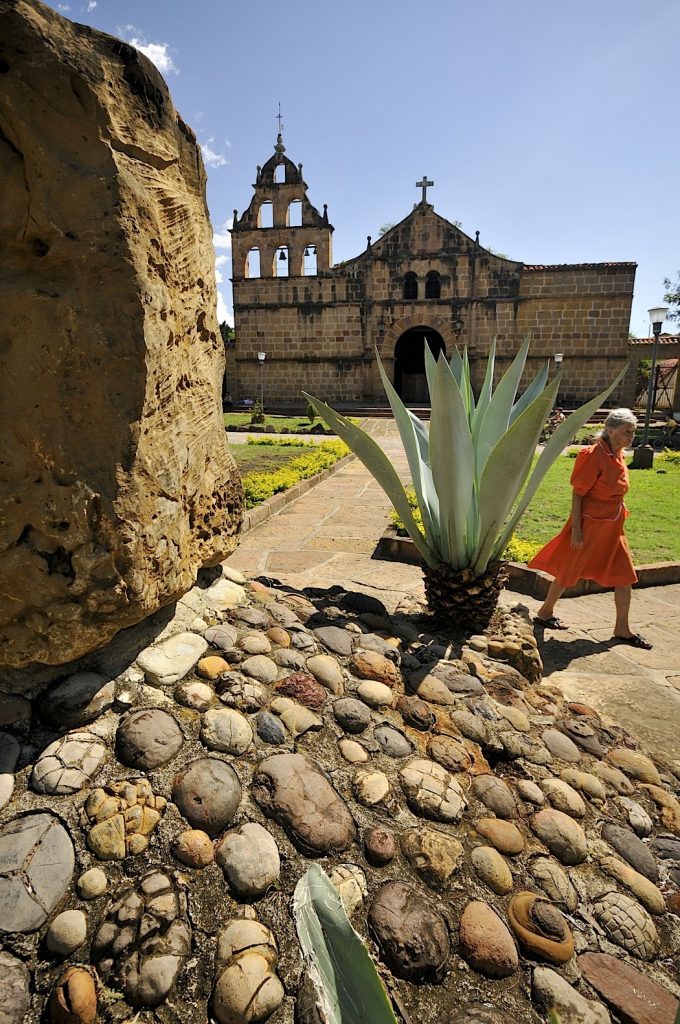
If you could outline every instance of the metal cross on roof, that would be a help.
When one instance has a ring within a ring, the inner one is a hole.
[[[277,117],[279,129],[279,135],[281,135],[283,130],[283,123],[281,109],[281,105],[279,102],[278,107],[278,113]]]
[[[434,187],[434,182],[428,179],[424,175],[422,181],[416,183],[416,187],[422,188],[422,196],[421,203],[427,203],[426,193],[428,187]]]

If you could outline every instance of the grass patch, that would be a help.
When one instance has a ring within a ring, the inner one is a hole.
[[[673,452],[655,457],[654,470],[634,470],[630,475],[630,489],[626,497],[626,504],[631,513],[625,528],[634,561],[637,565],[665,561],[680,561],[680,532],[678,528],[678,509],[680,505],[680,453]],[[573,459],[562,456],[551,467],[534,497],[506,551],[506,557],[516,561],[528,561],[538,550],[561,530],[570,512],[571,498],[570,476],[574,466]],[[392,521],[398,531],[406,535],[397,515],[393,512]],[[421,518],[416,508],[416,521]],[[411,505],[415,505],[414,494]]]
[[[247,508],[251,508],[278,493],[287,490],[303,479],[309,478],[329,467],[349,453],[349,448],[341,441],[337,439],[319,443],[313,441],[293,443],[288,439],[283,443],[261,439],[253,439],[253,443],[229,446],[242,475]]]
[[[308,433],[313,425],[306,416],[302,415],[289,417],[273,415],[265,415],[265,423],[259,427],[261,431],[262,426],[271,428],[276,431],[283,431],[294,433]],[[251,412],[240,413],[236,412],[223,413],[225,426],[227,430],[239,427],[246,427],[251,428]]]

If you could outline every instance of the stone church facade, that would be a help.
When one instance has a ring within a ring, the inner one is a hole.
[[[272,157],[258,170],[251,203],[240,217],[235,210],[232,232],[232,271],[236,344],[228,359],[227,382],[234,399],[258,395],[262,371],[267,407],[301,405],[301,389],[335,404],[386,404],[375,357],[376,348],[402,399],[413,404],[427,403],[423,351],[424,338],[435,353],[443,348],[448,356],[456,346],[468,346],[475,386],[480,387],[490,346],[496,337],[498,373],[505,369],[528,332],[533,337],[526,377],[533,376],[541,363],[563,353],[563,376],[559,399],[564,406],[592,397],[616,376],[628,359],[628,334],[636,263],[586,263],[567,265],[535,265],[514,261],[493,253],[435,212],[426,195],[429,182],[421,181],[422,199],[407,216],[355,258],[333,266],[331,226],[325,205],[321,214],[309,201],[301,167],[287,158],[280,134]],[[612,398],[616,404],[630,400],[635,375],[633,371]],[[261,372],[257,352],[267,355]]]

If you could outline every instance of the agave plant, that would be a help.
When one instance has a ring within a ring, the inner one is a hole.
[[[330,879],[319,865],[313,863],[294,889],[293,915],[308,974],[314,986],[321,1017],[326,1024],[397,1024],[387,993],[366,946],[349,921],[337,892]]]
[[[431,404],[430,428],[406,407],[390,382],[377,352],[379,371],[403,442],[423,524],[422,533],[412,515],[405,489],[389,459],[371,436],[316,398],[302,392],[329,426],[349,445],[387,493],[424,562],[426,599],[431,612],[457,629],[478,631],[488,625],[506,576],[502,554],[548,469],[571,439],[623,378],[625,367],[608,388],[574,412],[556,428],[531,472],[539,435],[558,394],[560,374],[548,383],[549,361],[543,366],[521,397],[517,393],[529,349],[528,337],[494,389],[495,341],[488,359],[484,382],[477,399],[473,392],[467,351],[455,351],[449,363],[442,351],[436,361],[425,342],[425,368]]]

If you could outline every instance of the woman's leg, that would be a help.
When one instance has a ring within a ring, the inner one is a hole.
[[[631,586],[615,588],[614,594],[616,611],[616,623],[614,629],[614,635],[618,637],[629,638],[634,635],[629,624],[629,613],[631,601]]]
[[[565,587],[560,584],[555,578],[550,585],[544,602],[536,613],[536,619],[545,621],[553,617],[556,603],[564,591]]]

